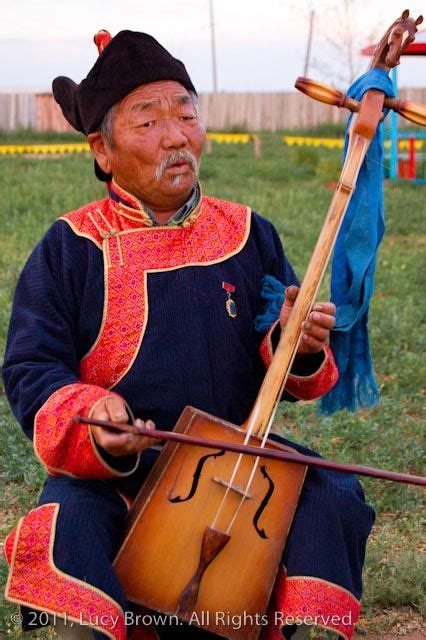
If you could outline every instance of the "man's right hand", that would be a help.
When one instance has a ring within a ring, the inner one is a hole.
[[[157,443],[155,440],[138,434],[118,433],[106,428],[91,426],[92,433],[96,443],[111,455],[115,457],[126,456],[136,454]],[[122,398],[115,396],[109,396],[97,402],[93,407],[90,413],[90,418],[111,422],[128,423],[128,415],[125,403]],[[135,425],[151,429],[155,429],[155,423],[151,420],[147,420],[145,423],[140,420],[136,420]]]

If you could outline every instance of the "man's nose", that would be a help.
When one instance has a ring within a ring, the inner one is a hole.
[[[181,148],[187,145],[187,137],[183,129],[183,125],[181,121],[174,118],[168,118],[163,121],[162,143],[163,147],[168,149],[173,148]]]

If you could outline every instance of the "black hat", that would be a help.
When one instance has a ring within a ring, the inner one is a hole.
[[[92,132],[97,131],[105,115],[112,106],[140,85],[163,80],[173,80],[179,82],[189,91],[196,92],[183,63],[175,58],[150,35],[142,33],[125,30],[120,32],[105,45],[104,39],[99,57],[87,76],[79,85],[69,78],[62,76],[55,78],[52,85],[54,98],[60,106],[67,121],[77,130],[87,135]],[[105,181],[110,180],[111,176],[105,174],[95,162],[95,170],[98,178]],[[107,36],[107,32],[100,32]]]

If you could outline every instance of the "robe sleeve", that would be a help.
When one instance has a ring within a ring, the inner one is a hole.
[[[279,314],[283,299],[283,290],[279,283],[285,288],[291,285],[299,285],[298,279],[284,253],[279,236],[272,224],[268,222],[270,238],[268,249],[263,249],[265,275],[274,277],[278,283],[276,289],[272,285],[267,293],[262,311],[255,320],[255,325],[258,329],[263,330],[263,337],[260,344],[259,353],[267,369],[269,366],[280,337]],[[294,363],[287,381],[283,398],[290,401],[305,400],[312,400],[320,397],[326,393],[336,384],[338,377],[338,372],[331,349],[327,344],[320,353],[301,357]],[[261,225],[263,220],[259,219]]]
[[[78,332],[79,302],[87,270],[88,252],[88,240],[76,238],[66,223],[56,222],[37,246],[27,261],[17,284],[13,305],[3,369],[4,386],[13,412],[27,436],[33,439],[36,454],[51,475],[66,475],[88,479],[104,479],[132,473],[133,468],[122,470],[123,461],[118,462],[116,470],[104,460],[94,442],[90,428],[73,423],[73,417],[78,413],[88,418],[91,406],[102,398],[114,394],[100,387],[82,383],[79,378],[79,347]]]

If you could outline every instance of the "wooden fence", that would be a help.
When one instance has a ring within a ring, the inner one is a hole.
[[[27,93],[0,93],[0,129],[8,131],[13,130],[20,127],[37,129],[36,101],[36,95]]]
[[[337,123],[344,122],[348,112],[315,101],[295,92],[289,93],[233,93],[199,94],[199,104],[201,117],[209,130],[229,130],[239,128],[252,132],[263,130],[272,131],[279,129],[309,128],[322,123]],[[11,130],[30,127],[39,131],[72,131],[51,94],[7,93],[0,93],[0,130]],[[426,88],[401,90],[400,97],[417,102],[426,103]]]

